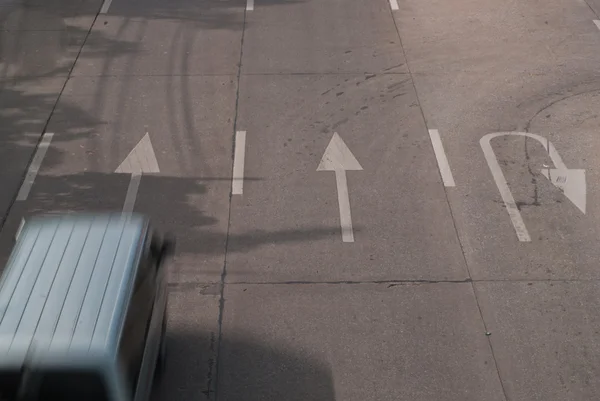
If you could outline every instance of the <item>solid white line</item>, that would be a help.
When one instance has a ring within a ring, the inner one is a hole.
[[[254,9],[254,0],[247,0],[247,4],[246,9],[248,11],[253,11]]]
[[[600,28],[600,20],[593,20],[593,21],[597,27],[599,30]]]
[[[22,201],[26,200],[36,177],[42,162],[53,136],[53,132],[44,134],[40,143],[39,144],[26,176],[17,196],[17,201]]]
[[[342,242],[354,242],[351,214],[347,181],[345,170],[335,170],[337,188],[340,216],[340,220],[342,235]]]
[[[240,195],[243,193],[244,173],[245,158],[246,136],[246,131],[237,131],[235,141],[235,148],[233,169],[232,182],[232,195]]]
[[[448,187],[454,187],[455,183],[453,177],[443,146],[439,133],[437,129],[430,129],[429,132],[430,137],[434,150],[435,155],[437,160],[439,169],[445,186]]]
[[[498,134],[487,134],[479,140],[487,162],[497,186],[518,238],[522,242],[530,242],[531,240],[527,229],[502,171],[501,167],[498,162],[490,142]]]
[[[123,213],[129,213],[133,212],[134,206],[136,199],[141,179],[142,173],[132,173],[131,177],[123,207]]]
[[[399,8],[397,0],[389,0],[391,7],[392,10],[398,10]]]
[[[100,13],[101,14],[105,14],[107,13],[112,2],[112,0],[104,0],[104,2],[101,8]]]

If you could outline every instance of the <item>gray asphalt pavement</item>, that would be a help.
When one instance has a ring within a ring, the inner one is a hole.
[[[600,392],[600,245],[600,164],[597,159],[600,95],[600,0],[429,0],[1,0],[0,5],[0,217],[0,255],[5,261],[21,218],[38,212],[127,209],[149,214],[159,226],[176,234],[179,246],[170,273],[169,369],[154,398],[166,401],[339,401],[343,400],[470,401],[596,401]],[[143,173],[139,187],[132,186],[131,172]]]

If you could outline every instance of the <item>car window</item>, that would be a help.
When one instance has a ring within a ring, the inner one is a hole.
[[[108,388],[102,375],[97,372],[71,369],[59,370],[52,369],[43,371],[30,371],[32,374],[24,374],[19,371],[0,372],[0,401],[11,401],[23,399],[18,397],[23,396],[25,400],[38,401],[46,400],[67,401],[110,401]]]
[[[41,377],[37,394],[37,399],[41,400],[74,401],[109,401],[109,393],[107,389],[106,383],[102,376],[96,372],[78,371],[57,371],[45,372]]]
[[[21,378],[21,372],[17,371],[0,371],[0,401],[9,400],[15,400],[18,391]]]

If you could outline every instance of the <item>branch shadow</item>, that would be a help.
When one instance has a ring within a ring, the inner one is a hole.
[[[156,227],[163,231],[173,232],[177,239],[177,250],[175,259],[205,255],[223,255],[228,241],[228,252],[244,253],[265,245],[270,245],[319,240],[338,234],[339,227],[320,226],[307,228],[297,228],[272,231],[256,229],[241,233],[228,233],[229,197],[231,177],[210,177],[206,179],[194,177],[172,177],[157,175],[143,175],[135,203],[134,211],[149,216]],[[100,212],[112,212],[122,210],[130,180],[129,174],[99,173],[85,173],[81,174],[55,176],[49,175],[38,175],[23,210],[18,211],[24,216],[53,213]],[[247,180],[262,180],[251,177]],[[355,231],[360,231],[360,227],[355,227]]]

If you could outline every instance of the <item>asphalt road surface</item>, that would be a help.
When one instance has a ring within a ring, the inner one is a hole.
[[[91,210],[130,210],[149,214],[158,225],[178,235],[178,252],[172,265],[168,372],[155,397],[165,401],[596,401],[600,393],[600,21],[599,0],[4,0],[0,2],[0,175],[1,255],[6,259],[21,218],[37,212]]]

